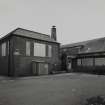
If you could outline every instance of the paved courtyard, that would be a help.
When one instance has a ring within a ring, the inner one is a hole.
[[[66,74],[51,75],[47,76],[27,77],[13,79],[9,78],[0,78],[0,105],[82,105],[85,101],[85,99],[94,96],[99,96],[97,95],[104,96],[105,94],[105,76],[101,76],[85,74],[69,73],[64,73]]]

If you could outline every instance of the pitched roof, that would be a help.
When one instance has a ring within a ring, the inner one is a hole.
[[[60,48],[72,48],[78,46],[76,47],[80,46],[84,46],[82,48],[78,53],[80,54],[84,53],[88,53],[101,52],[105,51],[105,37],[101,38],[99,38],[91,40],[81,42],[77,43],[70,44],[64,45]]]
[[[11,35],[15,35],[25,37],[32,38],[45,41],[51,42],[55,42],[58,43],[53,39],[51,39],[50,35],[43,34],[38,32],[31,31],[26,29],[20,28],[18,28],[8,34],[1,38],[2,39],[6,37]]]
[[[86,43],[90,43],[89,42],[94,40],[88,40],[89,41],[85,41],[74,43],[62,45],[61,48],[68,48],[80,46],[86,45]],[[93,39],[95,40],[97,39]]]

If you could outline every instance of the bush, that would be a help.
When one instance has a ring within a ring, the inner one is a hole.
[[[105,105],[105,99],[104,98],[100,96],[95,96],[97,97],[92,97],[87,99],[86,102],[86,104],[84,105]]]

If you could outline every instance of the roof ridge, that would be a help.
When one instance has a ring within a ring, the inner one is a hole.
[[[10,36],[15,35],[21,36],[25,37],[32,38],[39,40],[41,40],[50,42],[59,43],[57,41],[53,40],[50,36],[50,35],[43,34],[38,32],[31,31],[23,28],[19,28],[19,27],[15,29],[4,36],[0,38],[0,40],[1,40]],[[26,32],[22,34],[23,33],[20,31]],[[19,33],[20,33],[20,34],[19,35]],[[27,33],[28,33],[28,34],[27,35]],[[31,34],[31,35],[30,36],[30,34]],[[35,34],[37,35],[34,35]]]
[[[36,33],[43,35],[49,36],[50,38],[50,35],[45,34],[38,32],[31,30],[18,27],[16,30],[20,29],[31,32]]]
[[[61,46],[71,45],[75,44],[73,45],[78,44],[78,46],[82,44],[80,43],[88,43],[88,42],[97,40],[105,38],[105,37],[101,37],[101,38],[90,39],[88,40],[76,42],[68,44],[65,44]]]

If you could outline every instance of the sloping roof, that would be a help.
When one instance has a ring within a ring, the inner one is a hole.
[[[101,38],[99,38],[91,40],[81,42],[77,43],[70,44],[64,45],[60,48],[70,48],[73,47],[71,48],[78,46],[76,47],[81,46],[83,46],[78,53],[80,54],[84,53],[88,53],[101,52],[105,51],[105,37]]]
[[[86,43],[88,43],[94,40],[88,40],[89,41],[85,41],[74,43],[62,45],[61,48],[68,48],[73,47],[86,45]],[[95,40],[97,39],[93,39]]]
[[[51,42],[55,42],[58,43],[53,39],[51,39],[50,35],[43,34],[41,33],[28,30],[22,28],[18,28],[8,34],[1,38],[2,39],[10,35],[15,35],[25,37],[32,38],[45,41]]]

